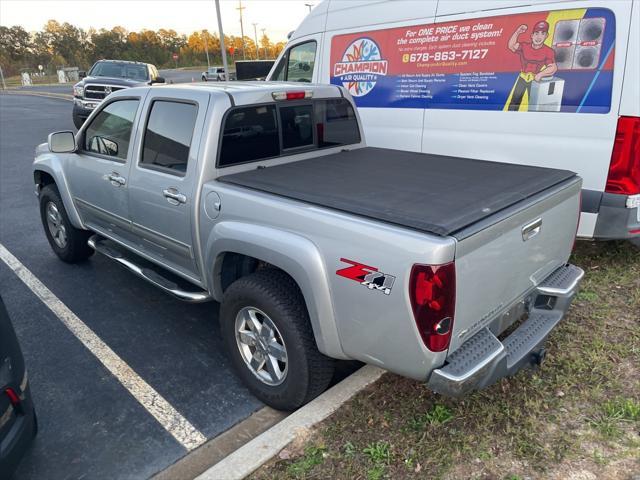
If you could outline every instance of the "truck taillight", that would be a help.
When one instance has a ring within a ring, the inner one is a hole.
[[[410,298],[415,320],[422,339],[426,347],[433,352],[445,351],[449,345],[453,328],[455,305],[456,282],[455,273],[455,265],[454,262],[435,266],[417,264],[413,266],[410,279]]]
[[[628,195],[633,195],[640,194],[640,117],[633,117],[623,116],[618,119],[616,135],[612,155],[605,191],[609,193]]]

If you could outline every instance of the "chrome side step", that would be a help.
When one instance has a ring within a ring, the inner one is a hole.
[[[181,300],[191,303],[200,303],[210,301],[213,299],[207,291],[201,290],[176,276],[168,272],[162,272],[159,267],[154,266],[149,262],[125,250],[113,241],[104,238],[94,234],[88,241],[88,245],[96,251],[104,255],[118,263],[139,277],[145,280],[164,291],[176,297]]]

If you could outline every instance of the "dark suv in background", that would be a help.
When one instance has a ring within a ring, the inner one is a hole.
[[[29,387],[28,379],[23,357],[13,328],[1,297],[0,300],[0,480],[5,480],[11,477],[20,460],[32,441],[37,431],[37,423]]]
[[[101,101],[112,92],[126,88],[165,82],[164,78],[160,77],[157,69],[154,65],[145,63],[119,60],[100,60],[94,64],[85,77],[73,87],[74,100],[73,119],[76,128],[80,128],[86,119]]]

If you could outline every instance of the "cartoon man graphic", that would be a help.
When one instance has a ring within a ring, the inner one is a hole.
[[[521,71],[512,93],[508,111],[519,111],[525,94],[529,97],[531,93],[531,86],[533,81],[539,82],[544,78],[553,76],[558,69],[555,59],[555,51],[544,43],[549,35],[549,22],[541,21],[534,25],[531,37],[531,42],[519,42],[519,36],[527,31],[527,25],[520,25],[509,39],[508,48],[514,53],[519,54],[521,61]]]

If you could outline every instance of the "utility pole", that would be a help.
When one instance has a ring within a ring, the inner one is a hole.
[[[210,65],[210,62],[208,50],[208,40],[207,42],[208,33],[207,31],[203,31],[204,40],[206,57],[207,59],[207,66],[209,69]]]
[[[242,12],[246,7],[242,6],[241,0],[239,0],[239,5],[240,6],[235,9],[239,10],[240,18],[241,33],[242,45],[243,60],[246,60],[245,50],[246,50],[245,42],[244,38],[243,23]]]
[[[217,15],[218,25],[220,40],[221,53],[225,75],[227,82],[230,78],[230,72],[228,68],[226,52],[224,41],[224,36],[221,17],[219,0],[215,0],[216,9]]]
[[[254,35],[256,50],[256,60],[259,60],[259,50],[257,32],[257,23],[252,23],[252,24],[254,28]]]
[[[313,7],[315,5],[311,3],[305,3],[305,6],[307,6],[309,10],[310,13]]]
[[[268,59],[268,55],[267,48],[268,47],[264,46],[264,58],[267,59]],[[266,29],[264,28],[262,28],[261,31],[263,35],[263,38],[266,34]]]

